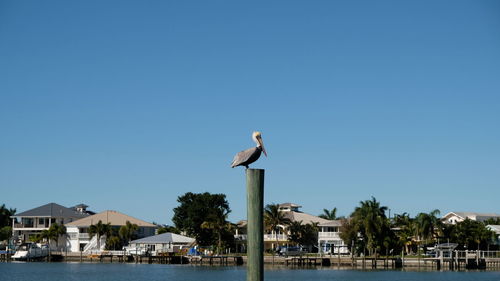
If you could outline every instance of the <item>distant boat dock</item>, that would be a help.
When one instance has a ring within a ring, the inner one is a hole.
[[[454,251],[448,256],[419,258],[415,257],[407,258],[409,257],[353,257],[345,255],[333,256],[316,256],[310,255],[298,256],[280,257],[264,256],[264,263],[290,267],[318,267],[372,269],[423,268],[441,270],[487,269],[495,270],[500,269],[500,251]],[[218,266],[237,266],[246,264],[246,256],[233,255],[221,256],[187,256],[175,255],[166,253],[162,255],[127,255],[125,251],[103,251],[91,253],[77,253],[51,252],[50,256],[43,259],[38,259],[35,261],[75,262],[120,263],[146,263],[169,264],[184,264]],[[13,252],[6,252],[0,252],[0,262],[7,262],[12,261]]]

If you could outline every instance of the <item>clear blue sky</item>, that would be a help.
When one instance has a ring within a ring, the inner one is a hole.
[[[325,208],[338,207],[338,215],[348,215],[360,201],[375,197],[393,213],[429,211],[438,208],[444,213],[450,211],[500,212],[498,201],[500,197],[500,1],[494,1],[251,1],[2,1],[0,8],[0,202],[22,211],[51,202],[69,206],[84,202],[94,211],[114,209],[148,221],[170,224],[177,197],[187,192],[225,193],[232,209],[230,220],[237,221],[246,217],[244,168],[228,168],[234,154],[253,145],[251,132],[260,129],[269,155],[252,166],[266,169],[265,203],[293,202],[303,205],[303,211],[317,215]]]

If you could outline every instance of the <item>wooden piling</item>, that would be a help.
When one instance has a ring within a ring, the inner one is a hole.
[[[264,250],[263,231],[263,212],[264,182],[264,176],[265,170],[261,169],[247,169],[246,172],[247,196],[247,216],[248,222],[247,227],[248,237],[247,235],[248,250],[247,254],[248,258],[247,265],[247,281],[264,281],[263,254]]]

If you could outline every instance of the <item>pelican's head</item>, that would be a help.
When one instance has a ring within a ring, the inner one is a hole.
[[[262,151],[267,158],[267,153],[264,147],[261,135],[261,133],[257,131],[254,131],[252,135],[252,138],[259,148],[260,146],[262,150]]]

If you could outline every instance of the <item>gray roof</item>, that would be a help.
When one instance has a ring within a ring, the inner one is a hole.
[[[41,217],[74,218],[83,218],[89,215],[85,213],[79,213],[74,209],[68,208],[58,204],[54,203],[50,203],[45,205],[32,209],[16,214],[11,217]]]
[[[168,232],[162,234],[146,237],[144,238],[131,241],[130,243],[139,244],[163,244],[170,243],[174,244],[177,243],[188,244],[193,243],[196,239],[173,233]]]

